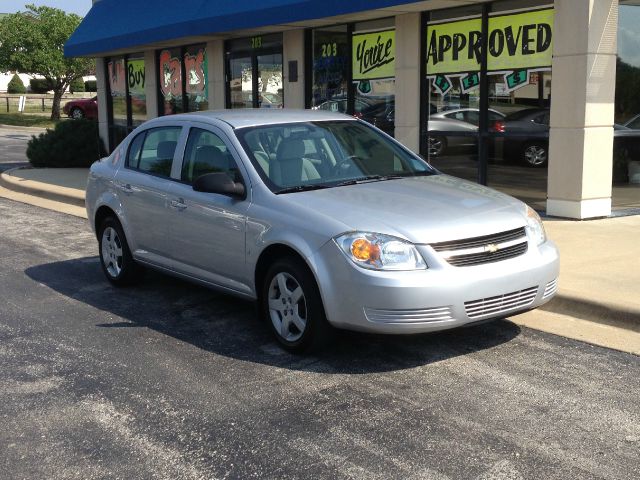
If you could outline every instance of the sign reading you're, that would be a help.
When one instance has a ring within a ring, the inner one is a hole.
[[[353,49],[352,54],[353,76],[353,80],[369,80],[395,77],[395,30],[386,30],[382,31],[370,32],[353,35]]]
[[[527,69],[550,66],[552,58],[552,44],[554,13],[553,8],[491,17],[488,22],[488,56],[487,61],[488,71]],[[427,25],[427,74],[450,74],[476,71],[480,69],[482,50],[482,23],[480,18],[452,22]]]

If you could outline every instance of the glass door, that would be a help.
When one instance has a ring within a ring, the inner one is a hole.
[[[230,101],[229,108],[251,108],[253,105],[252,97],[253,85],[253,69],[251,57],[239,57],[237,58],[230,58],[229,63],[229,71],[230,75],[229,81]]]
[[[257,65],[258,71],[257,78],[258,82],[257,89],[259,93],[257,97],[258,101],[258,108],[283,108],[283,62],[281,53],[272,53],[274,54],[257,55]]]
[[[265,35],[242,39],[231,40],[226,43],[227,67],[227,108],[283,108],[283,70],[282,35],[276,35]]]

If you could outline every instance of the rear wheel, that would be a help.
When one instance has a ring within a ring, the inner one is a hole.
[[[71,115],[70,116],[74,119],[81,119],[85,117],[83,110],[78,107],[74,107],[71,111]]]
[[[525,163],[529,166],[534,167],[542,167],[546,165],[548,160],[548,148],[545,144],[539,143],[527,143],[523,148],[522,154],[522,158]]]
[[[134,261],[127,243],[125,235],[121,225],[119,221],[112,217],[107,217],[102,223],[98,234],[100,259],[102,268],[105,275],[110,282],[117,286],[121,286],[129,284],[135,281],[143,269]]]
[[[327,339],[330,328],[326,319],[322,302],[315,279],[305,264],[301,261],[292,257],[285,257],[274,262],[267,271],[262,285],[261,306],[262,314],[267,321],[278,342],[287,350],[298,353],[314,348],[320,348]]]

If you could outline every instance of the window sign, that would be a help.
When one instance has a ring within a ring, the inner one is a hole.
[[[127,63],[127,77],[130,95],[135,96],[145,94],[145,66],[144,59],[130,59]]]
[[[195,95],[200,99],[207,100],[207,58],[204,47],[198,49],[195,51],[187,51],[184,56],[184,65],[187,76],[187,93],[190,95]]]
[[[353,80],[369,80],[395,77],[395,30],[380,31],[361,33],[357,33],[353,35],[353,49],[352,53],[353,75]]]
[[[554,11],[551,8],[490,17],[488,21],[488,34],[487,71],[504,73],[504,92],[508,93],[527,85],[531,71],[548,70],[552,63]],[[454,82],[452,76],[460,77],[460,88],[462,93],[468,93],[479,86],[479,73],[482,55],[482,22],[479,17],[451,22],[435,23],[427,26],[427,71],[429,78],[433,78],[433,86],[439,94],[446,95]]]
[[[181,65],[179,53],[171,50],[163,50],[160,54],[159,60],[160,82],[160,87],[162,94],[166,100],[181,98],[182,94]]]

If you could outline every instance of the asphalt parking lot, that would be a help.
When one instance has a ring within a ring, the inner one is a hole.
[[[636,479],[640,470],[640,361],[639,357],[519,327],[507,319],[463,330],[411,337],[385,337],[340,332],[327,350],[316,357],[295,357],[280,350],[255,314],[254,305],[152,272],[140,286],[116,290],[106,282],[98,264],[97,243],[84,220],[0,198],[0,290],[3,300],[0,304],[0,478],[125,479],[296,478],[333,479]]]

